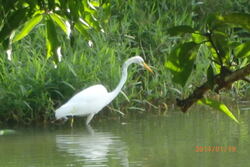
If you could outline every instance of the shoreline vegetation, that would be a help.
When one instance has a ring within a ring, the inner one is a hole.
[[[232,12],[249,12],[250,8],[247,1],[227,0],[212,1],[206,0],[199,2],[184,0],[177,0],[169,2],[153,1],[142,2],[134,0],[124,1],[117,0],[112,2],[111,7],[111,15],[108,22],[103,25],[104,32],[91,32],[92,46],[76,32],[74,34],[74,45],[71,47],[70,41],[65,38],[59,39],[62,44],[62,61],[56,65],[50,60],[46,58],[45,39],[41,38],[41,34],[45,33],[44,24],[39,25],[27,36],[14,45],[13,45],[11,58],[7,56],[3,48],[0,48],[0,124],[11,124],[15,123],[24,124],[30,124],[37,123],[48,124],[54,120],[54,111],[76,93],[85,88],[91,85],[100,83],[104,85],[109,91],[114,89],[119,81],[121,73],[121,65],[128,58],[137,55],[141,55],[154,71],[153,75],[139,68],[135,66],[130,69],[128,79],[123,89],[129,101],[121,94],[107,107],[99,114],[106,115],[114,113],[109,111],[121,111],[128,115],[134,110],[141,115],[151,111],[156,114],[163,113],[170,109],[176,98],[181,98],[185,97],[201,83],[207,79],[204,72],[208,67],[208,57],[203,56],[196,59],[196,70],[192,72],[192,77],[189,78],[184,88],[176,84],[171,81],[172,75],[166,68],[164,64],[170,54],[171,48],[175,45],[178,38],[169,36],[167,32],[168,28],[179,25],[189,25],[195,27],[203,25],[202,20],[207,14],[217,12],[221,13]],[[232,89],[224,94],[237,98],[246,98],[250,93],[250,86],[242,81],[233,84]],[[206,49],[200,51],[205,55]],[[214,96],[212,93],[207,96]]]

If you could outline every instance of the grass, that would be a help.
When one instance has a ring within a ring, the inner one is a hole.
[[[28,124],[36,122],[42,122],[46,123],[54,119],[54,110],[69,99],[73,95],[82,89],[94,84],[102,83],[109,90],[114,89],[118,83],[120,78],[120,72],[122,63],[128,58],[135,55],[141,55],[150,66],[151,64],[154,71],[154,75],[150,74],[139,67],[133,66],[129,71],[129,78],[123,90],[129,98],[129,103],[121,94],[111,105],[112,108],[128,113],[135,110],[139,113],[144,113],[154,108],[155,113],[166,110],[168,103],[171,103],[176,96],[184,96],[189,93],[191,85],[199,85],[197,78],[204,78],[203,69],[206,68],[206,59],[202,58],[199,59],[196,68],[201,72],[196,72],[190,80],[187,87],[183,88],[171,82],[171,74],[165,69],[164,64],[172,47],[176,40],[169,37],[167,33],[167,28],[176,25],[184,24],[195,26],[203,24],[200,20],[210,12],[224,12],[228,10],[233,11],[249,11],[249,6],[244,5],[247,1],[238,1],[234,0],[222,1],[206,1],[202,4],[192,1],[185,0],[165,1],[140,1],[132,0],[124,1],[116,0],[112,2],[111,17],[109,22],[104,27],[105,33],[92,32],[93,47],[89,47],[86,41],[79,35],[75,33],[75,43],[71,49],[70,42],[65,38],[61,37],[63,58],[56,68],[52,61],[45,58],[46,52],[44,39],[41,37],[44,32],[43,25],[39,25],[31,34],[24,39],[13,46],[12,60],[10,62],[2,49],[0,53],[0,122],[10,123],[17,122],[24,124]],[[221,9],[221,4],[225,5]],[[214,8],[209,7],[213,4]]]

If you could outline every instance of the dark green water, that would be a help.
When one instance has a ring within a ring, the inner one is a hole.
[[[17,134],[14,135],[0,136],[0,167],[73,167],[90,166],[100,167],[104,166],[117,167],[121,166],[140,167],[192,166],[195,167],[206,166],[204,167],[218,166],[237,167],[250,166],[250,116],[249,111],[242,111],[240,115],[241,124],[238,125],[222,114],[217,112],[203,111],[197,112],[193,111],[186,114],[179,112],[170,112],[165,116],[149,116],[137,119],[126,119],[123,121],[102,120],[102,121],[93,120],[92,127],[87,128],[83,126],[76,127],[72,129],[66,126],[57,128],[35,129],[17,129]]]

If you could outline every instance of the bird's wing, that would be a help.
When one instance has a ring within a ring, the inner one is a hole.
[[[106,88],[102,85],[98,84],[100,85],[97,85],[91,86],[79,92],[71,98],[68,102],[73,102],[71,103],[78,102],[84,102],[88,103],[88,101],[92,101],[96,100],[101,97],[107,94],[108,93]]]

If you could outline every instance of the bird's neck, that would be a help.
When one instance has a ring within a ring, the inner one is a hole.
[[[109,93],[110,97],[109,100],[108,104],[109,103],[119,94],[127,79],[127,70],[129,65],[133,63],[129,61],[127,61],[123,64],[122,69],[122,76],[120,81],[116,88],[111,92]]]

